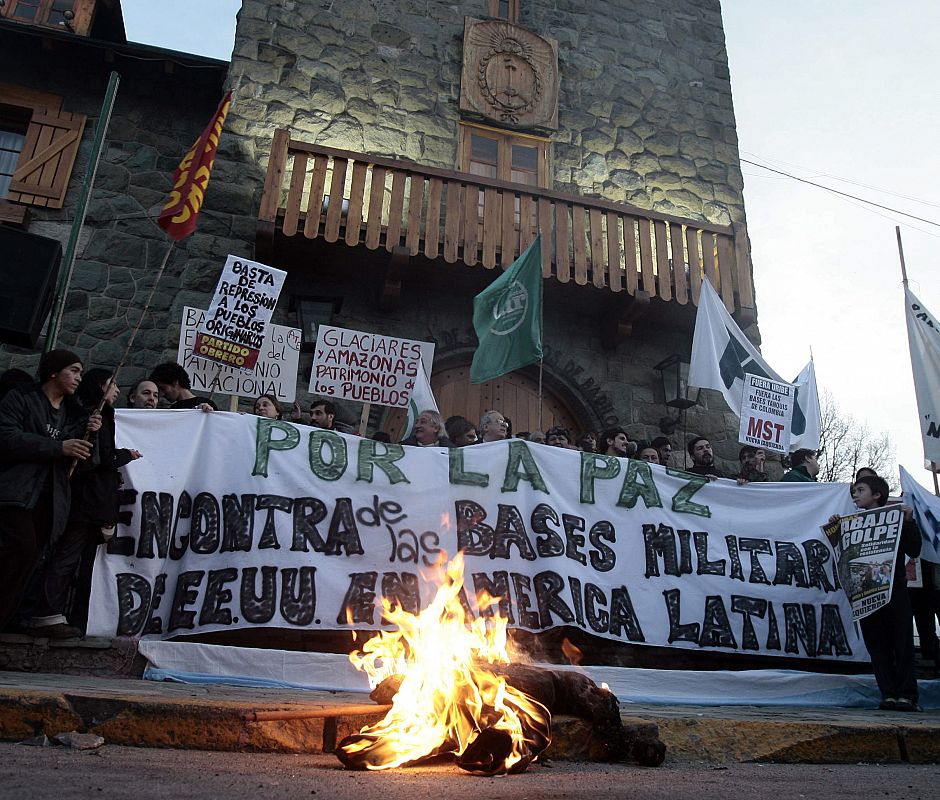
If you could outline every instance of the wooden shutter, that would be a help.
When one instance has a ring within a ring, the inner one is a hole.
[[[62,208],[86,119],[84,115],[62,111],[35,110],[30,121],[23,149],[20,155],[7,198],[12,201],[29,205]]]

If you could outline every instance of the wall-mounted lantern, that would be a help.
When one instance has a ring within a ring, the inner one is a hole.
[[[317,296],[307,296],[293,295],[292,304],[297,317],[298,326],[302,332],[302,352],[312,352],[315,347],[318,326],[322,324],[331,325],[335,314],[339,312],[342,304],[342,298]]]
[[[688,409],[700,404],[701,398],[701,389],[696,390],[694,396],[690,395],[690,388],[688,384],[689,362],[674,354],[669,356],[653,367],[660,375],[665,405],[669,408],[674,408],[678,412],[674,418],[668,415],[660,420],[660,429],[664,434],[669,435],[673,433],[678,425],[682,416]]]

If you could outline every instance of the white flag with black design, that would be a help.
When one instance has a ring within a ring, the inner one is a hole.
[[[745,374],[749,373],[780,382],[786,382],[766,362],[756,348],[746,337],[725,308],[718,294],[706,277],[703,281],[697,312],[688,382],[692,386],[720,391],[734,414],[740,414]],[[792,424],[792,433],[789,448],[790,452],[800,448],[817,449],[819,445],[821,423],[814,368],[811,360],[794,382],[797,388]]]
[[[811,359],[792,383],[796,386],[796,398],[797,404],[805,420],[803,432],[797,436],[795,430],[791,436],[790,451],[805,448],[813,450],[819,450],[822,428],[821,411],[816,380],[814,361]]]
[[[940,563],[940,499],[919,484],[902,466],[900,470],[901,485],[904,503],[910,506],[913,510],[915,519],[921,531],[922,537],[922,546],[920,558],[933,563]]]
[[[912,368],[925,460],[940,464],[940,326],[937,321],[911,292],[905,287],[906,316]]]

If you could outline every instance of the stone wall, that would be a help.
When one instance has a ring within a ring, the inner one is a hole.
[[[718,0],[621,0],[587,5],[579,0],[528,0],[522,4],[522,25],[559,41],[559,131],[550,134],[552,188],[718,223],[745,220],[728,68]],[[456,167],[464,16],[485,17],[486,0],[370,0],[296,0],[275,4],[259,0],[243,0],[229,80],[237,95],[227,128],[244,150],[265,167],[275,128],[288,127],[295,138],[337,148],[405,159],[449,170]],[[670,353],[690,352],[689,330],[680,331],[647,318],[615,353],[602,350],[596,326],[600,297],[584,287],[565,292],[553,281],[546,285],[546,368],[558,390],[577,400],[586,413],[585,428],[616,419],[636,436],[654,437],[665,411],[653,366]],[[437,341],[437,361],[451,353],[471,353],[475,343],[470,322],[470,299],[489,280],[458,265],[446,265],[447,276],[421,280],[413,270],[405,271],[401,307],[393,313],[378,313],[361,284],[353,280],[335,286],[345,305],[333,324]],[[709,434],[726,461],[736,460],[736,421],[715,394],[710,405],[688,412],[688,432]],[[312,284],[321,289],[317,263],[347,259],[350,251],[339,243],[328,255],[311,253],[309,269],[294,270],[285,291],[308,293]],[[343,407],[344,415],[353,422],[358,409]],[[553,288],[562,302],[550,303]]]
[[[105,60],[105,51],[78,40],[73,43],[57,41],[40,55],[36,38],[12,34],[6,37],[0,70],[6,83],[62,95],[62,109],[87,115],[88,119],[63,209],[31,208],[30,232],[67,242],[84,178],[88,171],[93,139],[111,68],[118,72],[121,79],[78,250],[57,345],[75,350],[89,366],[116,366],[146,302],[169,241],[154,222],[172,184],[171,177],[180,160],[207,123],[222,96],[226,64],[207,61],[198,66],[172,65],[154,53],[152,58],[117,56],[111,64]],[[223,135],[213,177],[196,233],[172,248],[169,260],[120,381],[124,387],[168,356],[175,357],[183,304],[206,306],[227,253],[252,255],[255,223],[253,183],[243,179],[258,169],[244,159],[235,140]],[[31,371],[38,361],[37,352],[0,345],[0,371],[14,365]]]
[[[558,41],[560,77],[559,130],[551,135],[553,188],[722,224],[745,220],[729,74],[718,0],[617,0],[586,5],[582,0],[528,0],[522,4],[522,25]],[[274,128],[289,126],[297,138],[323,145],[407,159],[450,170],[456,165],[458,109],[464,16],[484,17],[485,0],[436,1],[432,0],[296,0],[275,4],[260,0],[245,0],[239,18],[231,76],[239,95],[229,130],[245,137],[264,162]]]

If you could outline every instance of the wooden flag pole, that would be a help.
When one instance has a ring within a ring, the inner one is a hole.
[[[123,366],[139,331],[143,320],[150,307],[157,286],[164,271],[173,247],[173,242],[170,242],[159,267],[145,305],[126,345],[120,360],[113,372],[108,385],[94,413],[100,414],[103,408],[108,390],[111,384],[117,384],[118,373]],[[77,459],[73,459],[68,470],[68,476],[70,479],[77,465]],[[83,441],[90,441],[90,433],[86,432]]]
[[[539,366],[538,389],[538,399],[539,403],[538,412],[538,428],[539,432],[544,432],[542,427],[543,415],[543,359],[539,359]]]
[[[174,243],[170,241],[156,274],[151,289],[139,318],[126,345],[120,361],[114,371],[113,379],[117,382],[118,373],[124,365],[145,317],[150,308],[156,289],[165,270],[168,260],[173,249]]]
[[[360,436],[364,437],[366,431],[371,410],[371,403],[363,403],[359,424],[358,432]]]
[[[109,379],[103,391],[101,399],[92,415],[97,414],[101,414],[108,394],[112,386],[116,383],[115,378],[115,374],[112,374]],[[67,471],[67,477],[71,479],[78,463],[78,458],[72,458]],[[90,441],[91,433],[86,430],[82,440],[87,442]]]
[[[223,363],[218,363],[217,368],[209,387],[209,395],[208,400],[212,403],[216,388],[220,385],[220,380],[221,371],[223,367]]]
[[[906,271],[906,266],[904,257],[900,226],[896,226],[896,234],[902,277],[902,282],[905,289],[908,287],[908,279]],[[938,466],[936,462],[930,461],[930,470],[933,476],[934,492],[935,496],[940,497],[940,482],[938,482]]]
[[[901,237],[900,226],[896,226],[896,235],[899,254],[902,277],[902,282],[905,288],[908,286],[908,281]]]

